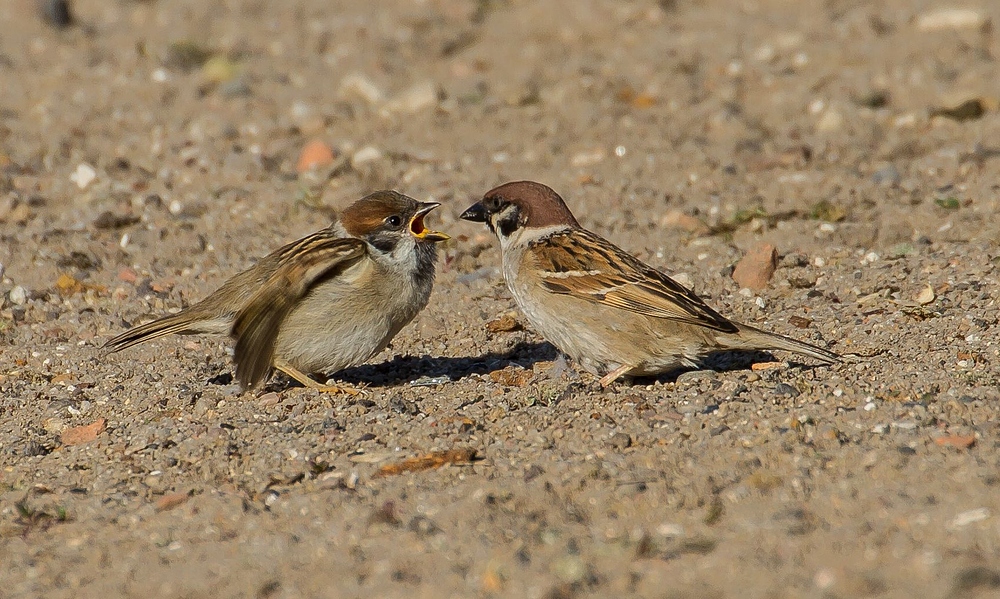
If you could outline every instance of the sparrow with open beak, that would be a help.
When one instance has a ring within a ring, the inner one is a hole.
[[[722,350],[780,349],[806,355],[825,363],[837,362],[840,356],[828,350],[727,319],[708,306],[690,290],[601,237],[581,227],[560,196],[545,185],[528,181],[507,183],[492,190],[460,216],[466,220],[485,223],[499,240],[502,256],[502,270],[510,292],[532,326],[549,341],[592,373],[603,375],[599,382],[605,387],[620,377],[655,375],[681,367],[694,367],[707,354]]]
[[[231,334],[235,339],[236,377],[245,389],[253,388],[275,367],[306,386],[329,392],[357,393],[357,389],[320,384],[307,375],[315,373],[332,373],[364,362],[387,346],[391,339],[427,305],[433,286],[436,257],[435,243],[449,239],[444,233],[427,229],[423,220],[438,203],[423,203],[393,191],[378,191],[355,202],[329,227],[276,250],[245,271],[234,276],[205,299],[177,313],[128,330],[105,344],[113,352],[168,334]]]

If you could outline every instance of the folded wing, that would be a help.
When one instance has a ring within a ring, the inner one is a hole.
[[[364,243],[358,239],[338,237],[328,228],[283,248],[276,256],[279,260],[277,267],[236,315],[231,333],[235,340],[236,377],[244,388],[252,388],[266,376],[273,363],[276,340],[282,323],[301,298],[320,280],[336,275],[357,262],[367,252]]]
[[[711,308],[692,292],[669,277],[594,234],[584,230],[577,229],[571,232],[555,235],[542,242],[533,245],[528,259],[534,260],[541,271],[543,287],[552,293],[568,295],[649,317],[668,319],[730,333],[738,332],[737,326]]]

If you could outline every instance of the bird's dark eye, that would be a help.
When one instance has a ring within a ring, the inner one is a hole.
[[[399,228],[402,224],[402,220],[400,216],[396,215],[392,215],[384,218],[384,223],[393,228]]]
[[[502,208],[503,200],[496,196],[491,196],[484,199],[483,203],[487,210],[492,213],[497,212]]]

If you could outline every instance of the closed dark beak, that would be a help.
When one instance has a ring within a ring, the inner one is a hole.
[[[470,207],[460,215],[460,218],[468,221],[485,223],[487,220],[487,212],[481,201],[470,206]]]

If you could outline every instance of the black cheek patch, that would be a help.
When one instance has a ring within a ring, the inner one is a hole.
[[[496,222],[497,227],[504,237],[510,237],[519,227],[519,216],[517,211],[512,211],[506,216]]]
[[[396,248],[397,242],[397,238],[391,236],[378,234],[380,235],[375,235],[369,238],[368,242],[376,249],[384,253],[391,253]]]

